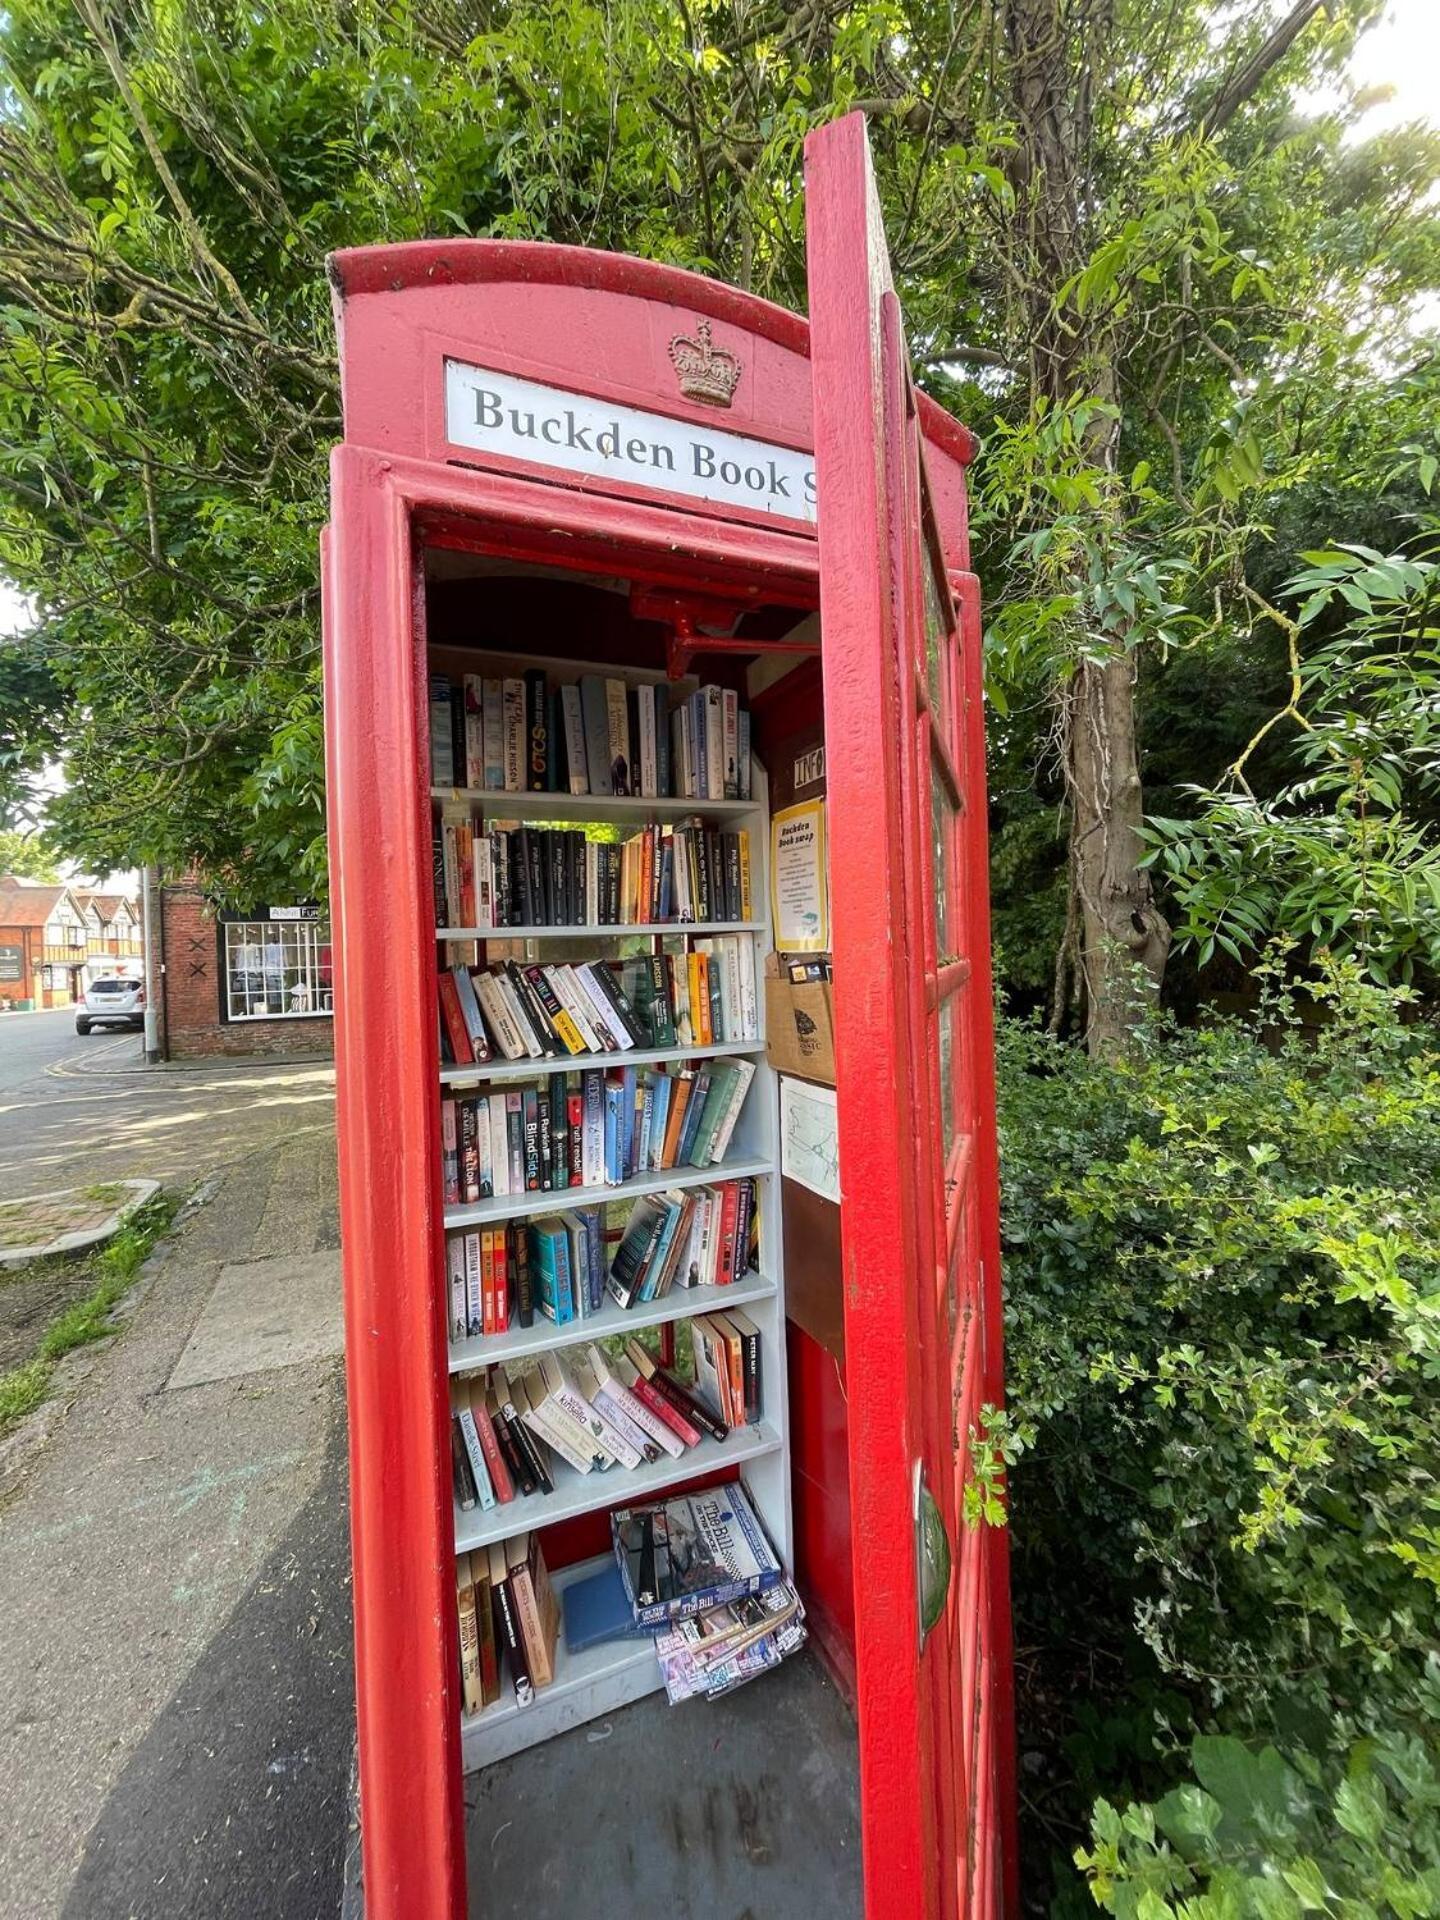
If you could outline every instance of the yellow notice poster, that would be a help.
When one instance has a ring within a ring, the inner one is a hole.
[[[825,802],[818,800],[783,809],[773,816],[771,826],[770,886],[774,945],[781,952],[829,952],[830,942],[828,910]]]

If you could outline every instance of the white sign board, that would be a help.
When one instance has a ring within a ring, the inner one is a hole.
[[[781,1173],[828,1201],[840,1202],[837,1094],[834,1089],[780,1075],[781,1149]]]
[[[590,477],[611,479],[708,502],[743,507],[795,521],[813,523],[816,517],[814,455],[716,428],[698,426],[644,410],[621,406],[449,359],[445,364],[446,439],[452,444],[551,466]]]

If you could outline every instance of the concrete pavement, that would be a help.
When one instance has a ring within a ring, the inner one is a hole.
[[[35,1190],[39,1163],[62,1185],[85,1154],[89,1180],[133,1172],[212,1177],[213,1193],[161,1250],[130,1298],[118,1337],[67,1362],[45,1438],[0,1507],[0,1920],[41,1916],[313,1920],[338,1904],[353,1726],[345,1463],[331,1101],[326,1069],[218,1069],[167,1078],[131,1075],[75,1083],[63,1069],[78,1047],[68,1015],[35,1015],[0,1021],[0,1190]]]
[[[73,1009],[0,1016],[0,1200],[49,1189],[147,1175],[171,1183],[231,1162],[255,1147],[311,1127],[328,1133],[333,1124],[333,1067],[329,1062],[194,1063],[178,1068],[144,1069],[140,1034],[97,1032],[83,1038],[75,1033]]]

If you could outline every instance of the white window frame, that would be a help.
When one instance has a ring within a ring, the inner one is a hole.
[[[333,985],[321,986],[321,950],[330,947],[329,929],[321,922],[310,920],[222,921],[221,926],[221,968],[224,1018],[233,1024],[333,1017]],[[259,956],[259,966],[241,967],[235,963],[247,948]],[[278,966],[266,950],[279,948]],[[280,1011],[272,1010],[276,998],[283,1004]],[[259,989],[249,983],[259,977]],[[306,1004],[293,1004],[302,995]]]

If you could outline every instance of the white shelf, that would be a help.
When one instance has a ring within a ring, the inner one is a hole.
[[[454,1507],[455,1546],[457,1554],[593,1512],[626,1506],[736,1464],[778,1451],[784,1445],[780,1434],[763,1420],[759,1425],[732,1428],[723,1442],[704,1438],[677,1460],[663,1454],[660,1460],[628,1471],[618,1467],[581,1474],[548,1452],[554,1492],[517,1495],[512,1501],[483,1512],[478,1505],[467,1512]]]
[[[531,1327],[512,1326],[504,1335],[480,1336],[450,1343],[450,1373],[459,1373],[589,1341],[614,1337],[714,1310],[745,1306],[774,1298],[777,1292],[776,1281],[753,1272],[729,1285],[674,1288],[660,1299],[622,1308],[610,1300],[597,1313],[559,1325],[537,1314]]]
[[[753,921],[665,922],[622,924],[538,925],[499,927],[436,927],[436,941],[515,941],[553,939],[611,940],[634,936],[670,936],[703,937],[722,934],[757,933],[765,930],[765,923]]]
[[[566,1587],[613,1564],[608,1553],[554,1572],[551,1580],[562,1609],[562,1623],[555,1652],[553,1681],[523,1707],[516,1704],[507,1667],[501,1662],[502,1697],[478,1714],[461,1716],[462,1768],[469,1773],[616,1709],[659,1688],[663,1683],[651,1635],[604,1642],[572,1655],[564,1646],[563,1595]]]
[[[773,1173],[775,1164],[770,1157],[749,1155],[702,1167],[685,1166],[637,1176],[617,1185],[585,1186],[496,1196],[444,1209],[444,1225],[447,1230],[490,1225],[579,1206],[619,1202],[651,1193]]]
[[[446,804],[463,805],[498,819],[579,824],[594,822],[642,825],[669,822],[699,816],[733,820],[755,812],[758,804],[752,800],[703,800],[694,798],[582,795],[552,792],[505,792],[496,790],[431,787],[431,800]]]
[[[527,1080],[532,1078],[587,1070],[650,1066],[672,1062],[760,1054],[764,1049],[764,1040],[757,1038],[743,1041],[696,1046],[619,1051],[611,1053],[591,1053],[536,1059],[527,1057],[514,1061],[495,1059],[483,1065],[442,1066],[440,1077],[444,1087],[454,1089]]]

